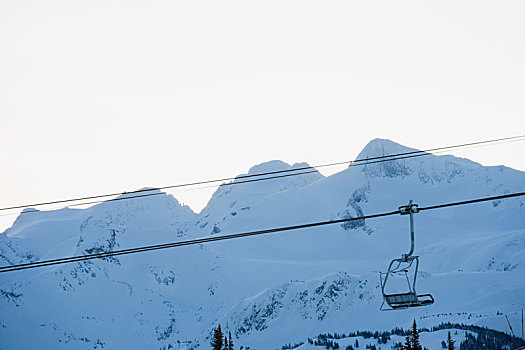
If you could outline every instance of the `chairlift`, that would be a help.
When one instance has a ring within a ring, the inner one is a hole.
[[[381,311],[407,309],[412,307],[427,306],[434,303],[434,299],[431,294],[422,294],[418,295],[416,291],[416,281],[419,265],[419,256],[412,255],[414,251],[414,225],[413,214],[418,212],[418,205],[412,203],[411,199],[408,205],[399,207],[400,215],[410,214],[411,246],[410,251],[406,254],[402,254],[401,258],[397,258],[392,260],[389,265],[386,273],[380,273],[380,279],[383,298],[383,302],[380,308]],[[403,276],[407,283],[408,291],[403,293],[398,293],[388,294],[386,291],[387,282],[390,276],[397,276]],[[413,274],[413,278],[410,277],[410,270],[414,270]]]

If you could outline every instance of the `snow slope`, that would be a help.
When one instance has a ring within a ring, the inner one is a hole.
[[[422,212],[415,215],[416,252],[421,258],[418,293],[432,292],[437,302],[430,307],[396,312],[380,312],[381,297],[378,272],[384,270],[392,258],[398,257],[409,249],[408,217],[394,216],[166,250],[0,274],[0,349],[24,349],[33,347],[90,349],[95,348],[208,348],[210,332],[219,323],[234,335],[235,344],[258,349],[273,349],[288,343],[303,341],[320,333],[365,329],[378,330],[410,326],[412,319],[418,319],[418,326],[429,327],[445,321],[479,324],[505,330],[505,321],[500,312],[508,313],[515,323],[518,319],[516,312],[525,302],[525,197]],[[525,190],[525,174],[506,167],[484,167],[471,161],[447,156],[429,156],[353,166],[332,176],[324,177],[318,172],[257,182],[244,182],[254,177],[240,177],[218,189],[201,213],[196,214],[167,194],[104,203],[85,209],[24,213],[0,238],[0,266],[17,263],[181,240],[202,236],[227,234],[391,211],[413,199],[420,207]],[[375,139],[365,147],[358,158],[372,157],[413,151],[392,141]],[[273,161],[253,167],[248,174],[306,167],[306,163],[291,165]]]

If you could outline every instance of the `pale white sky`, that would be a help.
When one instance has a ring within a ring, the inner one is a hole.
[[[525,1],[190,1],[54,1],[0,0],[0,207],[223,177],[244,173],[254,164],[273,159],[320,164],[354,158],[369,140],[380,136],[418,149],[525,134]],[[503,164],[525,171],[525,141],[453,153],[489,165]],[[214,189],[174,192],[179,200],[200,211]],[[0,219],[0,231],[9,225],[15,216]]]

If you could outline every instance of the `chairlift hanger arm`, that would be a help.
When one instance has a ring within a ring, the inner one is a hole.
[[[401,215],[404,215],[409,214],[410,218],[410,222],[411,242],[411,246],[410,250],[407,254],[403,254],[403,258],[406,259],[412,255],[414,251],[415,247],[415,240],[414,225],[413,214],[419,212],[418,206],[417,204],[413,204],[413,200],[410,200],[408,205],[399,207],[399,211]]]

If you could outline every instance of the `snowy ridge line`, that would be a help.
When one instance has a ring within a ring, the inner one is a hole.
[[[361,220],[401,214],[400,209],[390,212],[373,214],[357,217],[295,225],[248,232],[227,235],[207,237],[197,239],[147,246],[86,255],[69,257],[14,265],[0,267],[0,273],[61,264],[108,257],[113,256],[124,255],[162,249],[199,244],[232,239],[253,236],[273,233],[301,229]],[[502,199],[515,198],[513,197],[525,196],[525,192],[514,193],[455,202],[419,208],[420,211],[425,210],[431,210],[443,208],[477,203]]]
[[[289,174],[272,176],[268,177],[224,183],[219,186],[230,186],[261,181],[270,180],[313,173],[319,172],[315,168],[346,164],[351,164],[348,166],[354,166],[369,165],[379,163],[432,155],[435,155],[426,151],[414,151],[375,157],[366,158],[353,161],[348,161],[308,167],[291,169],[262,173],[247,175],[241,175],[233,179],[261,176],[274,173],[278,173],[296,171],[303,169],[315,169],[313,170]],[[126,197],[119,197],[106,200],[101,200],[71,204],[67,207],[73,207],[108,202],[153,196],[161,195],[165,192],[159,192],[135,195],[128,196],[128,194],[159,190],[169,188],[190,186],[195,184],[183,184],[172,186],[155,188],[143,189],[131,192],[123,192],[121,195]],[[40,211],[36,210],[27,210],[17,214],[20,215]],[[50,201],[50,203],[43,203],[35,205],[29,205],[25,208],[33,206],[52,204],[57,204]],[[15,213],[0,214],[0,216],[5,216],[18,215]],[[214,185],[195,188],[196,189],[215,187]],[[81,200],[83,199],[72,199],[70,200],[65,200],[62,202]],[[0,208],[0,211],[11,209],[15,208]],[[223,181],[221,180],[210,180],[209,183],[216,181]],[[434,153],[441,153],[445,150],[441,150]],[[96,199],[102,196],[95,196]],[[54,209],[61,209],[59,207]],[[460,147],[465,145],[460,145]]]
[[[165,189],[165,187],[161,187],[159,188],[145,189],[139,190],[132,192],[124,192],[125,197],[120,197],[114,198],[107,200],[100,200],[88,202],[78,203],[72,204],[67,207],[84,206],[82,205],[96,204],[104,202],[108,202],[153,196],[162,195],[166,192],[158,192],[146,194],[137,195],[133,196],[127,196],[127,194],[138,192],[151,191],[155,191]],[[316,170],[311,170],[311,171],[275,176],[249,180],[227,183],[222,184],[221,186],[229,186],[241,184],[281,178],[300,175],[319,172]],[[37,210],[28,210],[19,213],[20,215],[35,212],[40,212]],[[0,215],[1,216],[17,215],[17,213],[6,214]],[[298,169],[290,169],[286,170],[281,171],[283,172],[288,171],[295,171]],[[257,174],[255,175],[248,175],[251,176],[260,176],[265,174]],[[387,161],[399,159],[404,159],[402,158],[397,158],[395,159],[390,159]],[[177,187],[182,187],[187,185],[181,185]],[[198,187],[201,188],[207,188],[205,187]],[[366,164],[372,164],[371,162]],[[208,187],[214,187],[213,185]],[[4,209],[0,208],[0,211]],[[14,209],[12,208],[6,208],[9,209]]]
[[[147,192],[176,188],[208,184],[225,181],[232,181],[238,179],[257,177],[306,170],[312,170],[309,171],[278,176],[274,176],[244,181],[240,181],[222,184],[221,186],[227,186],[252,182],[306,174],[310,173],[317,172],[316,168],[321,168],[347,164],[352,165],[364,165],[409,158],[430,155],[430,152],[449,150],[457,148],[501,142],[521,141],[525,140],[525,135],[515,136],[474,142],[413,151],[353,160],[297,168],[280,170],[260,173],[243,175],[218,179],[206,180],[189,183],[180,184],[151,188],[137,190],[135,191],[97,195],[60,200],[44,202],[7,207],[0,208],[1,211],[27,208],[39,206],[72,202],[117,196],[126,196],[84,203],[73,204],[69,206],[85,205],[120,200],[137,198],[162,194],[162,193],[147,193]],[[130,194],[145,192],[148,194],[127,196]],[[34,211],[26,211],[19,214],[29,213]],[[7,214],[11,216],[16,214]]]

